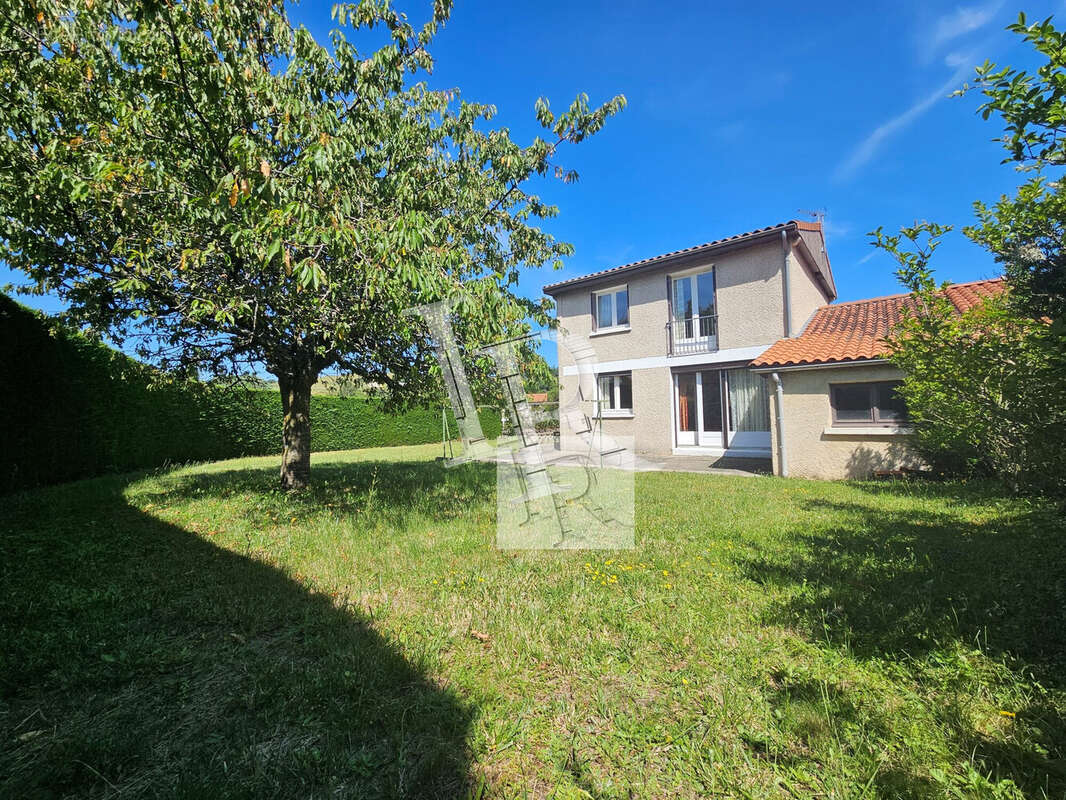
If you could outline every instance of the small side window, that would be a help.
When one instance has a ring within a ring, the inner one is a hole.
[[[903,381],[874,382],[841,384],[831,384],[830,391],[833,423],[843,425],[896,425],[906,422],[908,418],[905,404],[898,391]]]
[[[832,386],[833,399],[834,421],[854,423],[863,422],[873,422],[873,411],[871,403],[871,397],[870,384],[846,384]]]

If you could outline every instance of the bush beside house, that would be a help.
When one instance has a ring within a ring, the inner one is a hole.
[[[167,464],[280,453],[281,405],[277,392],[233,390],[161,374],[133,359],[0,295],[0,413],[5,422],[0,428],[0,493],[114,472],[151,468]],[[386,413],[377,402],[364,398],[319,396],[312,398],[311,416],[316,451],[434,442],[441,438],[440,408],[417,408],[401,413]],[[482,413],[482,424],[488,436],[499,435],[499,415],[490,409]],[[449,414],[451,431],[457,430]]]

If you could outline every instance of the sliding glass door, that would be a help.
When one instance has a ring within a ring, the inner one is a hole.
[[[683,373],[675,376],[677,441],[678,446],[694,446],[698,444],[697,426],[700,415],[699,410],[699,389],[697,373]]]
[[[769,397],[765,379],[742,368],[726,370],[707,370],[677,373],[674,377],[676,445],[682,447],[708,447],[717,448],[768,449],[770,445],[769,412]]]
[[[769,449],[771,445],[770,438],[770,423],[769,394],[766,379],[746,369],[733,369],[724,371],[725,380],[728,388],[728,423],[729,433],[728,446],[745,449]]]

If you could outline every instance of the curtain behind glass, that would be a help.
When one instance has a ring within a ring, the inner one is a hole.
[[[733,430],[739,432],[765,432],[770,430],[769,396],[765,379],[745,369],[727,370],[729,411]]]

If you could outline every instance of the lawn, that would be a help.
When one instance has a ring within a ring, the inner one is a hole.
[[[316,455],[314,489],[296,497],[276,491],[276,459],[249,459],[143,475],[96,479],[2,499],[0,514],[0,797],[332,797],[1065,797],[1066,793],[1066,524],[1057,510],[1003,496],[987,485],[828,482],[658,473],[636,475],[636,549],[625,551],[501,551],[494,548],[495,469],[483,464],[447,470],[433,460],[440,448],[415,447]]]

